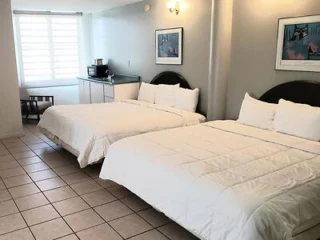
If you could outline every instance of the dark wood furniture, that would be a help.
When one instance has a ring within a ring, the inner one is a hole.
[[[185,79],[184,77],[177,73],[171,71],[167,71],[159,74],[150,82],[151,84],[160,85],[158,84],[173,85],[180,84],[181,89],[182,88],[191,89],[190,85],[189,84]]]
[[[289,101],[302,104],[307,104],[316,107],[320,107],[320,82],[314,81],[302,81],[293,81],[281,84],[271,89],[261,96],[259,100],[270,103],[278,103],[280,99],[288,100]]]
[[[31,95],[33,96],[29,96],[29,100],[20,100],[21,104],[21,110],[22,116],[25,116],[25,118],[28,122],[30,114],[31,115],[35,115],[37,116],[36,120],[40,121],[40,115],[44,113],[45,110],[54,105],[54,96],[37,96]]]

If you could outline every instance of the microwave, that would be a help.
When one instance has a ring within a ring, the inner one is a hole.
[[[89,78],[90,77],[99,78],[103,78],[108,77],[108,65],[91,65],[93,66],[88,66],[87,68]]]

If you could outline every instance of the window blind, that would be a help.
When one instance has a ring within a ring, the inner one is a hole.
[[[41,82],[45,85],[49,83],[58,85],[67,80],[74,80],[79,75],[80,69],[80,35],[79,31],[80,20],[81,16],[73,15],[46,15],[24,14],[16,14],[16,40],[18,47],[19,72],[20,80],[22,85],[28,85]]]

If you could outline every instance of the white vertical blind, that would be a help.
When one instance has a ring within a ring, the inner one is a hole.
[[[24,14],[16,14],[16,38],[18,50],[18,55],[20,74],[20,80],[22,85],[27,85],[40,84],[47,85],[59,85],[64,83],[69,80],[74,80],[79,75],[80,69],[80,20],[81,16],[71,15],[46,15]]]

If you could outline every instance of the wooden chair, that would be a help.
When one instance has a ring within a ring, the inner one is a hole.
[[[37,120],[40,121],[40,115],[44,113],[45,110],[54,105],[54,96],[36,96],[32,95],[34,96],[29,96],[29,100],[20,100],[21,104],[21,110],[22,116],[25,115],[25,118],[28,122],[30,114],[31,115],[35,115],[37,116]]]

